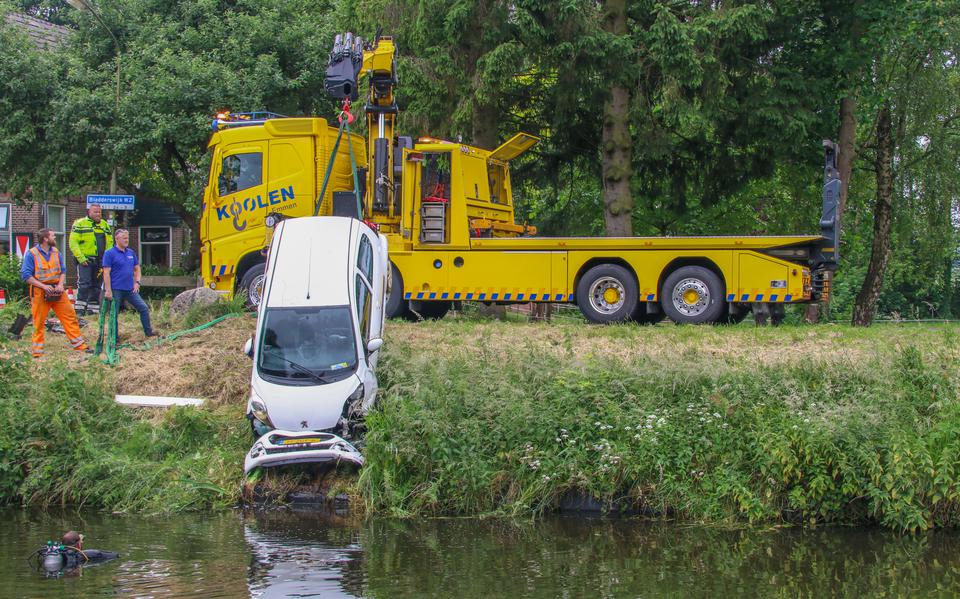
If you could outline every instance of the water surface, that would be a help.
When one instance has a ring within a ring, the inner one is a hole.
[[[0,531],[0,597],[381,597],[695,597],[956,596],[960,591],[960,534],[951,531],[908,536],[873,529],[733,530],[622,519],[551,518],[535,521],[456,519],[406,521],[285,511],[149,517],[82,512],[45,513],[2,509]],[[46,578],[22,559],[35,548],[69,528],[86,533],[85,546],[120,551],[121,559],[58,578]]]

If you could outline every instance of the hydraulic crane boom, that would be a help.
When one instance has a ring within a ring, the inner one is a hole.
[[[396,72],[396,60],[397,50],[392,37],[377,35],[372,43],[365,43],[362,39],[349,32],[336,35],[325,78],[325,89],[331,97],[348,102],[359,98],[359,77],[366,74],[369,78],[367,101],[364,108],[367,123],[368,147],[371,152],[370,168],[366,175],[366,191],[364,202],[364,216],[370,218],[375,214],[388,225],[399,223],[400,217],[396,209],[393,165],[394,161],[394,136],[398,109],[395,101],[394,90],[398,83]]]

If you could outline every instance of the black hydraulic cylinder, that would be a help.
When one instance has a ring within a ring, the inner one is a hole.
[[[374,187],[373,210],[380,212],[384,212],[388,210],[388,195],[391,184],[389,157],[389,147],[390,141],[385,138],[378,138],[374,140]]]
[[[839,253],[840,235],[839,200],[841,183],[837,166],[838,146],[831,141],[825,139],[823,143],[825,154],[824,181],[822,200],[822,216],[820,221],[821,235],[825,240],[824,246],[820,248],[819,262],[821,266],[829,270],[835,269],[839,260]]]

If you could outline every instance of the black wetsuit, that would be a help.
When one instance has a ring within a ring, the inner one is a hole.
[[[46,572],[60,572],[73,570],[81,566],[99,564],[119,557],[119,553],[94,549],[79,550],[71,548],[49,550],[40,554],[40,563]]]

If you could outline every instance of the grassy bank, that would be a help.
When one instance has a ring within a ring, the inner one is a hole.
[[[717,522],[878,523],[901,530],[960,524],[957,464],[960,453],[960,406],[957,395],[960,328],[946,325],[888,325],[860,331],[843,326],[756,328],[589,326],[578,323],[528,324],[450,318],[436,323],[389,323],[381,364],[382,404],[369,420],[366,467],[357,483],[370,509],[393,514],[528,514],[555,508],[567,494],[589,494],[605,505],[684,520]],[[4,501],[81,503],[109,509],[156,511],[227,506],[238,499],[249,434],[242,416],[250,365],[239,349],[252,327],[252,319],[237,318],[148,352],[123,351],[120,365],[111,369],[70,354],[48,358],[45,372],[29,374],[19,344],[0,345],[0,495]],[[116,391],[199,396],[212,400],[202,409],[178,409],[165,412],[135,411],[112,404]],[[166,332],[185,324],[157,309]],[[127,315],[120,328],[137,336],[134,319]]]
[[[957,401],[958,330],[954,327],[788,328],[599,327],[441,322],[429,327],[404,324],[393,329],[382,369],[385,391],[381,410],[370,419],[362,489],[374,508],[395,513],[529,513],[553,508],[567,493],[587,493],[604,503],[687,520],[710,521],[879,523],[894,528],[909,529],[960,524],[957,464],[960,457],[960,406]]]
[[[252,325],[252,319],[238,317],[195,335],[146,351],[122,350],[120,364],[109,368],[95,358],[69,351],[63,335],[47,334],[48,356],[38,364],[27,355],[30,328],[24,341],[0,343],[0,501],[42,506],[63,503],[113,510],[155,512],[226,507],[234,504],[238,496],[243,454],[249,447],[249,431],[242,417],[245,386],[239,368],[250,364],[238,350]],[[200,396],[211,400],[204,409],[136,410],[118,405],[112,400],[115,393]],[[194,310],[182,317],[172,316],[163,304],[154,306],[155,325],[164,333],[196,325],[235,307],[227,305]],[[121,314],[121,342],[143,342],[136,314]],[[19,305],[0,310],[0,327],[5,329]],[[83,330],[88,339],[97,336],[93,319]]]

